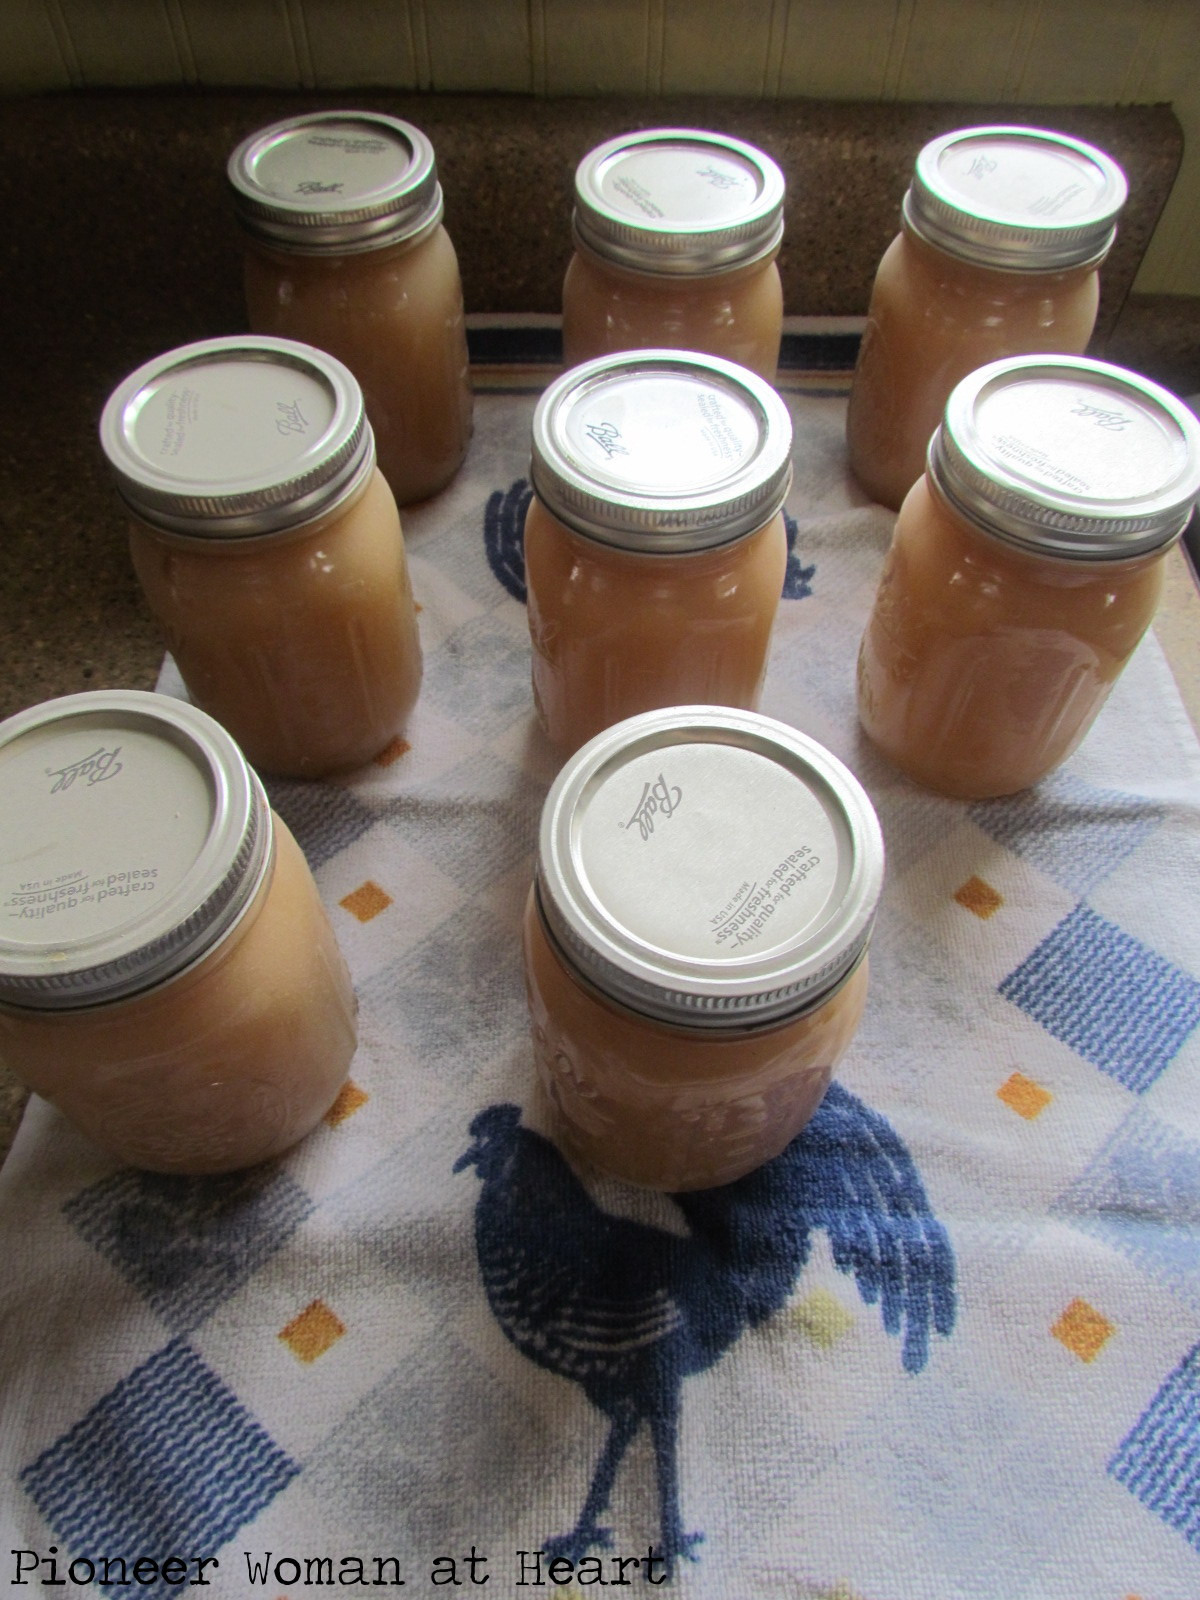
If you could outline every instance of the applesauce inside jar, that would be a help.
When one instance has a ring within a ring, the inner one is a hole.
[[[715,707],[693,706],[643,714],[605,731],[568,762],[548,795],[541,822],[535,883],[526,911],[523,947],[538,1083],[554,1137],[574,1159],[627,1181],[675,1192],[729,1182],[777,1155],[811,1118],[854,1034],[867,996],[866,949],[882,883],[883,843],[870,801],[847,769],[822,747],[773,719]]]
[[[1093,332],[1099,297],[1098,269],[1115,236],[1115,221],[1127,194],[1124,176],[1110,157],[1090,145],[1039,129],[983,127],[956,131],[932,141],[921,151],[902,210],[902,229],[886,250],[877,271],[848,407],[847,432],[851,469],[872,498],[895,509],[924,469],[926,451],[953,387],[968,373],[998,358],[1025,353],[1083,353]]]
[[[783,227],[784,178],[776,163],[756,147],[718,133],[684,129],[657,129],[612,139],[589,153],[576,170],[573,227],[575,247],[563,288],[563,347],[566,366],[626,349],[667,347],[705,352],[739,363],[773,383],[779,361],[783,300],[777,258]]]
[[[464,459],[472,428],[472,401],[460,274],[455,249],[443,223],[443,201],[432,144],[420,130],[401,120],[374,112],[325,112],[290,118],[254,133],[229,158],[227,174],[240,222],[246,234],[245,291],[250,327],[256,332],[305,342],[332,353],[352,370],[363,390],[383,472],[400,506],[428,497],[449,483]]]
[[[97,1145],[125,1162],[161,1172],[210,1173],[234,1170],[280,1154],[315,1127],[342,1087],[356,1043],[356,1004],[347,971],[303,856],[227,733],[193,706],[141,692],[113,691],[71,696],[19,714],[0,726],[0,785],[7,824],[0,856],[0,900],[6,912],[0,946],[0,1058],[24,1084],[48,1100]]]
[[[244,336],[183,347],[140,368],[116,390],[106,406],[100,434],[122,496],[132,513],[131,554],[142,588],[193,700],[229,728],[251,762],[268,772],[310,778],[363,764],[401,733],[416,701],[421,679],[421,653],[402,533],[391,491],[374,464],[373,441],[357,384],[346,368],[323,352],[286,341]]]
[[[643,351],[597,360],[565,373],[542,397],[534,419],[532,476],[535,493],[525,524],[525,552],[534,701],[543,727],[557,750],[565,755],[609,724],[641,711],[681,703],[713,703],[756,708],[788,558],[782,506],[790,480],[791,426],[787,408],[771,388],[746,370],[710,357],[672,351]]]
[[[964,798],[991,798],[1028,788],[1062,763],[1082,741],[1152,618],[1161,590],[1163,557],[1186,525],[1200,484],[1200,426],[1177,398],[1138,375],[1085,358],[1023,357],[990,364],[959,383],[931,446],[928,471],[905,498],[859,651],[858,710],[864,730],[907,775],[935,790]]]

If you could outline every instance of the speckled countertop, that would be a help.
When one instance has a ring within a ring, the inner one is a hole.
[[[1046,124],[1093,139],[1124,164],[1132,198],[1107,267],[1095,349],[1189,394],[1200,392],[1200,300],[1130,300],[1134,276],[1179,164],[1182,134],[1169,108],[1052,108],[733,101],[551,100],[475,96],[117,93],[0,100],[1,195],[7,222],[0,315],[0,462],[0,717],[52,696],[91,687],[152,687],[162,651],[129,567],[124,528],[97,449],[95,426],[104,398],[119,378],[147,357],[188,340],[241,330],[240,244],[222,189],[225,156],[246,132],[296,110],[354,104],[406,116],[431,134],[446,195],[447,224],[459,250],[468,312],[556,311],[569,244],[569,197],[574,166],[587,148],[626,128],[661,125],[718,126],[760,144],[776,157],[788,178],[787,237],[780,261],[788,314],[861,316],[878,256],[891,236],[914,154],[928,138],[956,126],[999,120]],[[1182,554],[1172,561],[1167,601],[1156,625],[1200,727],[1200,600]],[[0,1153],[7,1148],[24,1096],[0,1074]]]

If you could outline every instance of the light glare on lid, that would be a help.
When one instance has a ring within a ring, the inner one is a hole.
[[[606,994],[641,1013],[695,1026],[734,1027],[790,1016],[816,1003],[848,974],[865,949],[882,884],[883,844],[871,803],[848,769],[814,741],[770,718],[721,707],[692,706],[642,714],[612,727],[589,742],[564,767],[546,799],[539,836],[538,889],[547,928],[569,962]]]
[[[762,526],[781,508],[790,482],[791,418],[772,386],[743,367],[711,356],[668,350],[642,350],[598,358],[569,370],[544,393],[534,414],[531,473],[534,488],[546,506],[572,528],[602,542],[634,550],[668,553],[718,546]]]
[[[1021,356],[991,363],[973,372],[953,390],[929,451],[930,474],[949,499],[981,526],[1030,550],[1080,559],[1108,559],[1139,555],[1160,547],[1180,534],[1200,490],[1200,426],[1188,408],[1166,389],[1124,368],[1082,357]]]
[[[1068,136],[1040,129],[999,125],[957,130],[930,141],[919,153],[904,207],[905,219],[918,234],[954,255],[1001,270],[1061,270],[1099,261],[1113,242],[1116,220],[1127,196],[1127,183],[1119,166],[1100,149]]]
[[[256,891],[270,860],[271,823],[265,795],[231,737],[210,717],[181,701],[138,691],[96,691],[49,701],[0,723],[0,810],[6,821],[0,843],[0,1000],[37,1009],[69,1009],[123,998],[176,974],[228,932]]]
[[[298,253],[353,253],[411,240],[436,225],[443,213],[433,148],[427,137],[410,123],[380,113],[336,111],[287,118],[249,135],[230,155],[226,173],[241,222],[252,235]]]
[[[701,275],[745,265],[776,250],[783,233],[784,174],[768,155],[746,142],[706,130],[658,129],[620,136],[597,147],[582,160],[576,172],[574,225],[578,240],[607,259],[635,270],[680,275]]]
[[[158,356],[131,373],[110,395],[100,421],[100,441],[123,498],[153,526],[200,537],[242,537],[294,527],[332,509],[358,485],[374,463],[374,444],[357,381],[341,361],[306,344],[258,335],[240,335],[196,342]]]

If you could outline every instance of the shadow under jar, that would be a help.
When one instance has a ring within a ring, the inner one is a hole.
[[[544,731],[563,756],[612,723],[642,711],[675,704],[708,703],[755,709],[758,703],[788,558],[782,507],[790,481],[791,421],[786,406],[770,386],[748,370],[713,357],[675,351],[639,351],[599,359],[568,371],[545,392],[534,414],[531,473],[534,493],[526,518],[524,540],[534,700]]]
[[[49,1101],[98,1146],[122,1161],[160,1172],[200,1174],[233,1171],[282,1153],[310,1131],[338,1097],[356,1046],[356,1004],[348,973],[303,855],[228,734],[199,710],[167,697],[132,691],[101,691],[48,702],[0,723],[0,901],[6,914],[0,944],[0,1059],[29,1088]]]
[[[632,1183],[673,1192],[728,1183],[779,1154],[811,1118],[856,1030],[867,997],[867,946],[882,885],[883,843],[872,804],[849,770],[816,742],[771,718],[715,707],[693,706],[643,714],[598,735],[563,768],[547,797],[540,825],[536,875],[525,916],[524,953],[536,1068],[552,1133],[575,1159]]]
[[[928,470],[904,499],[858,656],[858,708],[865,732],[908,777],[945,794],[974,799],[1012,794],[1037,782],[1064,761],[1082,740],[1154,615],[1161,589],[1163,559],[1188,521],[1200,484],[1200,424],[1174,396],[1141,376],[1086,358],[1025,356],[989,364],[958,384],[930,446]]]
[[[472,400],[460,276],[455,250],[442,222],[443,200],[432,143],[408,122],[378,113],[333,111],[288,118],[248,136],[229,157],[227,175],[247,244],[244,286],[250,326],[256,332],[307,342],[333,354],[353,371],[364,392],[382,471],[401,507],[432,495],[452,479],[464,459],[472,429]]]
[[[850,465],[861,486],[877,501],[895,510],[923,470],[928,443],[954,386],[974,369],[996,359],[1026,353],[1083,353],[1093,332],[1099,297],[1098,270],[1114,239],[1116,218],[1128,194],[1123,172],[1105,153],[1081,141],[1045,130],[987,125],[951,132],[922,148],[902,208],[902,230],[885,252],[877,271],[848,404],[847,433]]]
[[[592,150],[577,167],[573,220],[574,252],[563,287],[563,353],[567,367],[610,352],[665,346],[709,353],[737,362],[774,383],[779,359],[783,300],[777,258],[783,231],[784,176],[775,161],[750,144],[718,133],[681,128],[625,134]]]
[[[400,734],[416,701],[423,672],[416,616],[399,519],[390,489],[375,465],[373,440],[357,383],[341,362],[309,346],[249,335],[205,341],[167,353],[136,370],[113,392],[102,415],[101,441],[121,494],[134,517],[130,531],[132,560],[143,591],[193,700],[229,729],[252,764],[269,773],[310,778],[363,765]]]

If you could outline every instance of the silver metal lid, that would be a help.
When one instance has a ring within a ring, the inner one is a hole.
[[[106,403],[100,423],[100,439],[122,495],[134,511],[155,526],[194,536],[220,538],[252,536],[298,526],[332,509],[355,489],[374,464],[374,443],[357,381],[341,361],[310,346],[267,336],[239,335],[198,342],[170,351],[144,364],[118,385]]]
[[[1127,558],[1167,545],[1182,532],[1200,489],[1200,424],[1181,400],[1146,378],[1113,365],[1081,357],[1032,355],[1004,359],[977,369],[955,387],[929,449],[929,474],[950,502],[978,526],[1035,552],[1079,559]]]
[[[0,1001],[52,1011],[97,1005],[145,990],[178,973],[227,933],[258,889],[272,857],[272,824],[266,796],[233,740],[214,720],[187,703],[140,691],[100,691],[57,698],[0,722]]]
[[[572,528],[605,543],[641,552],[676,553],[718,546],[762,526],[782,507],[790,482],[792,429],[788,408],[769,384],[743,367],[713,356],[670,350],[641,350],[602,357],[569,369],[543,393],[534,415],[531,472],[533,487],[547,508]]]
[[[997,125],[956,130],[931,141],[921,150],[903,207],[904,220],[919,235],[946,252],[980,265],[1007,270],[1057,270],[1100,262],[1114,241],[1116,218],[1127,197],[1127,183],[1121,168],[1102,151],[1078,139],[1046,130]]]
[[[669,128],[624,135],[601,144],[584,158],[576,170],[574,227],[577,240],[604,258],[636,270],[677,275],[705,274],[747,264],[773,251],[782,239],[785,181],[779,166],[761,150],[735,138],[707,131]]]
[[[884,844],[870,799],[849,770],[822,746],[781,722],[750,712],[706,705],[650,711],[617,724],[589,741],[562,769],[544,804],[539,835],[536,884],[546,926],[569,963],[603,993],[641,1013],[690,1026],[740,1027],[793,1015],[817,1003],[853,968],[867,944],[882,885]]]
[[[239,219],[251,235],[295,253],[340,254],[381,248],[412,239],[436,225],[442,218],[443,202],[432,144],[418,128],[397,118],[373,112],[335,111],[296,116],[270,125],[245,139],[228,158],[227,173]]]

